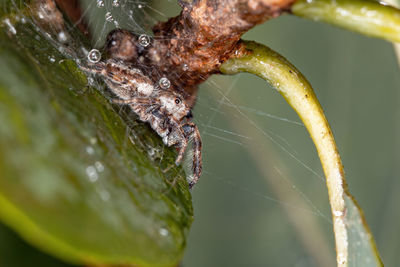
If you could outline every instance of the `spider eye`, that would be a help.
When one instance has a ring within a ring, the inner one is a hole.
[[[175,102],[178,106],[181,102],[181,99],[179,98],[175,98]]]

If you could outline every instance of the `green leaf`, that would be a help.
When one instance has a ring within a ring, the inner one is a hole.
[[[354,267],[363,266],[367,267],[384,266],[381,260],[372,234],[365,220],[362,210],[354,199],[349,193],[344,196],[346,208],[345,221],[348,237],[348,241],[349,245],[348,249],[349,253],[348,260],[348,267]]]
[[[0,257],[2,266],[13,267],[31,266],[50,267],[70,267],[74,266],[63,262],[56,259],[50,255],[46,254],[31,246],[27,243],[22,240],[19,236],[10,229],[1,223],[0,224]]]
[[[3,24],[0,32],[0,219],[17,232],[26,240],[43,250],[72,263],[85,264],[133,264],[137,266],[173,266],[179,263],[185,246],[187,234],[193,218],[191,199],[184,172],[174,164],[176,151],[163,145],[159,137],[144,123],[138,122],[134,114],[127,108],[110,104],[101,81],[97,83],[97,88],[89,87],[86,76],[78,69],[74,61],[62,54],[54,41],[31,22],[30,17],[16,16],[2,17]]]

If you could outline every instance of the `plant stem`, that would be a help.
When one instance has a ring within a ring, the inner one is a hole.
[[[395,51],[398,63],[399,68],[400,66],[400,44],[393,44],[394,51]],[[400,5],[400,1],[396,0],[386,0],[387,3],[394,6],[394,7],[398,8]]]
[[[252,42],[245,41],[244,45],[250,53],[239,58],[230,59],[221,66],[221,72],[225,74],[236,74],[242,72],[248,72],[256,75],[266,80],[281,93],[286,100],[294,109],[302,120],[313,140],[318,152],[326,178],[333,221],[335,235],[338,266],[348,266],[349,247],[348,234],[346,227],[346,195],[351,198],[348,192],[343,167],[341,161],[330,127],[325,117],[322,109],[311,86],[304,76],[291,64],[287,60],[277,53],[265,46]],[[374,246],[373,241],[369,240],[373,248]]]
[[[297,0],[291,10],[294,15],[314,20],[326,22],[343,28],[370,36],[385,39],[394,42],[400,42],[400,10],[390,6],[384,5],[376,1],[364,0]]]
[[[317,220],[318,216],[309,216],[303,213],[306,211],[298,207],[306,207],[310,205],[304,198],[299,196],[299,191],[295,190],[287,190],[287,185],[294,186],[290,179],[290,175],[286,165],[281,162],[277,153],[274,152],[273,145],[265,135],[266,134],[255,127],[248,127],[250,119],[239,111],[244,119],[238,119],[228,115],[227,121],[233,129],[240,133],[244,128],[247,136],[251,136],[252,141],[246,146],[247,153],[251,156],[252,160],[263,178],[267,183],[268,188],[273,192],[275,198],[282,203],[296,203],[296,209],[290,205],[282,205],[282,209],[295,230],[297,236],[310,257],[315,261],[317,266],[334,266],[333,254],[327,243],[327,239]],[[224,113],[229,113],[228,106],[222,103],[230,104],[239,102],[239,96],[230,91],[228,100],[228,95],[223,95],[219,102]],[[222,96],[215,90],[209,90],[212,95],[217,99]],[[277,179],[281,181],[286,181],[288,184],[277,182]],[[309,239],[311,231],[313,234],[313,238]],[[325,215],[319,214],[322,218]],[[224,86],[229,84],[220,84]]]

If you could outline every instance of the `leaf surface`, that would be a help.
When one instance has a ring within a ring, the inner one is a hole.
[[[127,108],[110,104],[105,88],[100,80],[93,82],[96,88],[89,86],[87,78],[77,67],[74,60],[66,57],[55,41],[33,24],[30,18],[21,14],[7,16],[3,14],[0,34],[0,219],[16,231],[26,240],[43,250],[73,263],[118,264],[122,263],[140,266],[174,266],[181,260],[187,234],[193,218],[191,199],[184,172],[173,164],[177,153],[173,149],[165,147],[148,125],[137,121],[135,115]]]

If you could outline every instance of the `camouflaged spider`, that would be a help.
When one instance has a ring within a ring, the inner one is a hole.
[[[166,146],[177,146],[179,151],[175,162],[178,166],[182,160],[190,138],[193,138],[193,161],[192,165],[193,173],[193,178],[189,182],[190,189],[197,183],[202,171],[202,164],[201,151],[202,147],[201,138],[197,126],[191,120],[191,109],[179,92],[170,90],[164,90],[156,85],[138,69],[131,66],[126,62],[120,60],[110,59],[102,62],[91,63],[86,66],[80,66],[83,71],[101,76],[109,88],[118,98],[112,101],[118,104],[129,105],[134,112],[138,115],[141,121],[148,122],[161,138]]]

